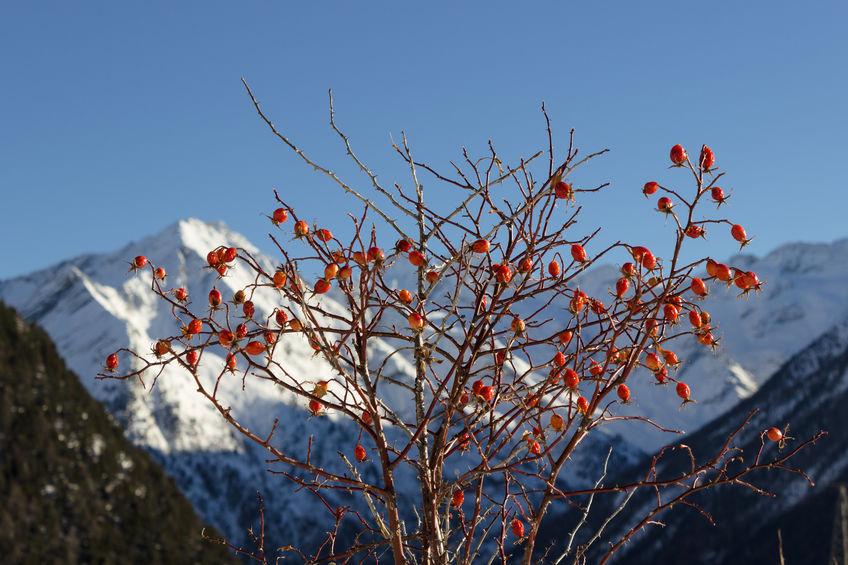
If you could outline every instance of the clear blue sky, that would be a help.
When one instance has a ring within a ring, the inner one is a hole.
[[[546,143],[538,104],[545,100],[563,141],[569,127],[576,127],[579,144],[587,150],[609,147],[613,152],[576,180],[588,182],[611,180],[613,191],[590,200],[583,225],[606,224],[609,236],[657,245],[669,231],[638,192],[645,179],[676,179],[666,169],[668,147],[680,141],[694,153],[704,141],[712,146],[734,192],[729,213],[757,236],[750,250],[761,254],[788,240],[827,241],[847,236],[845,183],[848,70],[848,4],[841,2],[676,2],[426,2],[298,2],[4,2],[0,8],[0,236],[0,278],[27,272],[81,252],[110,250],[186,216],[224,221],[262,246],[268,225],[259,217],[272,206],[270,189],[276,185],[305,217],[333,224],[351,207],[328,183],[299,164],[259,123],[238,80],[245,75],[274,119],[307,150],[341,172],[351,171],[327,125],[326,90],[335,89],[338,120],[351,136],[359,152],[390,180],[401,173],[389,149],[389,134],[407,130],[417,155],[443,166],[464,144],[476,152],[491,138],[506,157],[530,152]],[[710,252],[721,257],[734,251],[725,230],[711,235]],[[365,188],[365,178],[348,175]]]

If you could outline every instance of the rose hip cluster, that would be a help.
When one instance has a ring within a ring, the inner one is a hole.
[[[671,148],[669,156],[673,167],[689,169],[695,177],[697,185],[696,194],[688,201],[675,190],[664,187],[656,181],[649,181],[644,184],[642,191],[647,198],[661,191],[669,195],[658,197],[656,209],[661,213],[671,216],[678,227],[678,249],[684,238],[706,238],[706,224],[726,224],[730,226],[730,236],[743,247],[751,241],[743,226],[723,219],[696,219],[694,212],[702,197],[706,195],[719,207],[730,198],[716,183],[723,174],[714,175],[716,159],[713,150],[707,145],[702,146],[697,164],[691,162],[685,148],[678,144]],[[662,307],[662,319],[671,324],[676,324],[682,311],[688,310],[687,316],[692,327],[691,331],[701,344],[713,348],[717,347],[718,341],[714,334],[710,313],[698,306],[698,300],[709,295],[709,282],[714,281],[736,286],[743,295],[753,290],[759,291],[762,285],[756,273],[728,266],[709,257],[705,261],[706,277],[691,275],[689,279],[689,298],[686,292],[677,292],[668,294]],[[669,378],[668,367],[676,368],[680,363],[675,353],[663,347],[659,340],[655,340],[655,351],[646,353],[644,366],[653,372],[658,383],[662,384]],[[623,275],[616,287],[616,296],[622,298],[630,286],[628,278],[635,274],[632,262],[622,265]],[[691,401],[691,388],[683,382],[677,382],[675,390],[684,403]],[[622,383],[618,390],[618,396],[625,402],[629,399],[630,391]],[[645,325],[651,336],[656,336],[657,322],[650,319]],[[648,270],[652,269],[656,259],[646,250],[649,263]],[[684,204],[685,210],[678,215],[678,204]]]
[[[732,268],[707,257],[704,276],[694,276],[695,263],[686,269],[687,287],[673,286],[670,272],[663,273],[659,258],[645,246],[625,246],[633,260],[621,264],[621,274],[610,294],[619,306],[616,315],[627,323],[639,322],[645,335],[638,364],[653,373],[656,384],[675,383],[675,391],[684,403],[692,402],[690,385],[676,380],[669,371],[678,368],[682,361],[667,345],[671,338],[665,336],[666,329],[678,324],[682,315],[689,319],[691,333],[701,344],[715,349],[718,344],[709,312],[701,308],[698,301],[708,296],[710,281],[736,286],[743,294],[760,289],[762,284],[755,272]],[[212,342],[224,349],[227,371],[236,371],[239,353],[252,358],[270,354],[281,332],[304,332],[303,323],[281,307],[274,312],[274,325],[266,325],[254,320],[254,303],[246,295],[255,289],[238,290],[232,298],[231,306],[241,309],[241,321],[233,330],[214,321],[211,315],[222,306],[224,298],[216,287],[208,294],[209,318],[193,317],[181,327],[181,336],[157,340],[152,350],[159,359],[171,352],[190,369],[197,366],[200,352]],[[582,382],[613,384],[616,395],[622,403],[632,402],[632,392],[625,379],[615,383],[616,366],[625,365],[639,347],[618,348],[609,343],[602,362],[592,358],[581,368],[567,365],[580,359],[580,354],[568,349],[579,327],[577,323],[549,340],[559,349],[554,356],[547,380],[519,404],[535,408],[542,398],[563,390],[575,398],[566,405],[575,407],[577,415],[589,416],[598,406],[605,387],[595,387],[593,399],[579,394]],[[690,200],[652,180],[642,187],[646,197],[661,191],[668,194],[657,199],[657,211],[672,217],[679,228],[678,248],[685,238],[706,237],[705,225],[729,223],[731,236],[743,246],[751,240],[742,226],[725,220],[696,219],[693,212],[705,194],[719,207],[729,200],[722,188],[714,184],[721,174],[708,183],[705,177],[715,171],[715,153],[704,144],[697,164],[692,163],[682,145],[675,145],[669,153],[673,167],[688,168],[695,176],[699,188]],[[293,236],[324,252],[323,275],[312,284],[312,295],[326,294],[335,283],[350,288],[355,266],[364,271],[385,269],[386,253],[376,244],[360,250],[330,249],[328,244],[339,243],[327,228],[311,228],[305,220],[294,221]],[[505,259],[491,261],[490,273],[496,287],[508,287],[516,276],[528,278],[534,271],[539,258],[527,252],[515,266]],[[441,278],[424,251],[409,239],[396,241],[393,258],[404,257],[412,267],[423,270],[426,282],[432,286]],[[588,311],[601,318],[610,315],[607,305],[577,288],[571,291],[567,306],[576,323]],[[474,400],[491,406],[496,400],[498,385],[490,379],[478,378],[456,398],[460,407]],[[427,322],[425,313],[413,306],[418,297],[408,289],[393,290],[393,297],[404,307],[408,328],[415,333],[424,332]],[[302,278],[282,267],[271,274],[264,284],[303,300],[304,294]],[[239,256],[239,249],[222,246],[208,252],[206,264],[223,278]],[[311,415],[324,414],[328,381],[322,380],[314,387],[307,401]],[[466,246],[471,255],[490,256],[495,246],[488,238],[478,238]],[[584,245],[575,242],[568,247],[572,265],[582,266],[591,262]],[[552,188],[556,200],[573,201],[575,192],[571,184],[560,179]],[[564,417],[551,409],[547,427],[562,432],[575,413]],[[277,228],[286,223],[292,210],[280,206],[268,217]],[[563,267],[556,257],[545,264],[546,276],[556,280],[563,276]],[[181,287],[166,291],[187,314],[188,293]],[[508,347],[493,350],[494,368],[499,369],[515,351]],[[526,320],[512,315],[509,328],[517,339],[526,333]],[[536,426],[528,439],[528,451],[537,455],[542,452],[536,437],[542,431]],[[133,271],[152,266],[145,256],[137,256],[130,262]],[[106,358],[105,369],[111,372],[118,370],[118,353],[112,353]],[[153,273],[156,284],[165,282],[165,268],[154,267]],[[308,341],[316,353],[323,351],[320,338],[311,334]],[[191,339],[202,334],[206,323],[210,339],[196,346]],[[173,341],[182,341],[183,353],[173,352]],[[365,461],[364,448],[356,450],[356,460]],[[480,306],[487,308],[488,297],[483,295]],[[654,305],[656,313],[647,311],[648,304]]]

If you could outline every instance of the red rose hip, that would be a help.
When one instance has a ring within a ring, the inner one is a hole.
[[[680,144],[676,144],[671,148],[670,153],[670,159],[673,164],[677,166],[681,166],[684,162],[685,163],[688,157],[685,149]]]

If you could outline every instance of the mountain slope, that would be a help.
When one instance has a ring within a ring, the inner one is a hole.
[[[812,490],[800,476],[784,473],[761,473],[753,478],[753,482],[775,494],[775,498],[762,497],[738,488],[723,488],[697,500],[716,519],[717,527],[711,526],[696,512],[677,511],[673,517],[666,517],[667,527],[650,530],[636,541],[618,562],[634,565],[661,562],[676,562],[689,556],[689,563],[774,563],[774,546],[777,529],[783,530],[785,554],[789,563],[823,563],[809,548],[811,543],[829,548],[834,514],[835,492],[828,487],[848,482],[848,459],[845,448],[848,443],[848,413],[845,408],[848,397],[848,317],[784,364],[757,393],[684,440],[687,445],[704,458],[755,407],[761,410],[735,443],[749,454],[755,453],[760,444],[760,433],[769,426],[790,424],[790,435],[795,438],[808,438],[821,429],[828,430],[829,436],[794,459],[792,464],[803,469],[818,483]],[[662,472],[672,477],[676,465],[685,465],[686,461],[669,459]],[[766,456],[778,448],[769,442],[765,449]],[[714,548],[708,556],[702,551],[704,547]],[[692,560],[691,555],[699,555],[699,560]]]
[[[221,563],[231,561],[223,547],[201,540],[202,524],[174,484],[145,452],[131,445],[100,404],[89,396],[75,375],[68,371],[45,332],[24,322],[13,310],[0,303],[0,501],[0,552],[7,563]]]

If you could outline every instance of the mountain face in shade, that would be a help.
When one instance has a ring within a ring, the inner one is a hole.
[[[177,487],[147,453],[127,442],[121,429],[98,402],[87,393],[76,376],[66,368],[46,333],[26,322],[11,309],[0,303],[0,502],[0,554],[4,563],[224,563],[232,561],[223,547],[201,539],[204,526]]]
[[[792,466],[803,469],[816,483],[813,488],[799,475],[772,471],[753,474],[748,479],[776,496],[761,496],[740,487],[722,487],[706,495],[693,498],[717,523],[711,526],[701,514],[681,506],[662,516],[665,528],[650,528],[636,536],[616,562],[629,565],[661,563],[746,564],[770,564],[778,562],[778,530],[781,534],[784,557],[789,564],[823,563],[846,562],[844,533],[848,532],[848,519],[843,486],[848,482],[848,321],[847,316],[786,362],[756,393],[681,441],[692,448],[700,460],[706,460],[729,433],[741,423],[753,408],[760,409],[750,424],[737,438],[733,445],[742,448],[749,460],[761,445],[760,434],[768,427],[790,425],[789,434],[791,438],[784,450],[824,429],[829,435],[791,460]],[[671,477],[688,465],[688,459],[672,456],[659,467],[659,477]],[[775,443],[766,442],[763,455],[773,457],[779,448]],[[624,519],[614,526],[620,532],[631,525],[624,511]],[[629,481],[639,472],[619,474],[613,481]],[[651,502],[637,497],[630,504],[630,510]],[[642,461],[636,467],[646,469],[649,461]]]
[[[26,319],[39,323],[50,334],[64,358],[91,394],[108,408],[131,441],[152,453],[204,518],[233,539],[243,540],[246,527],[256,519],[255,491],[265,495],[268,535],[278,545],[308,543],[323,537],[328,517],[322,503],[308,493],[296,491],[282,477],[268,473],[267,454],[240,438],[197,391],[193,382],[180,369],[166,370],[152,389],[137,382],[95,381],[105,355],[122,347],[146,352],[157,338],[177,331],[169,308],[152,294],[147,277],[127,275],[127,260],[142,253],[169,270],[168,287],[185,286],[192,297],[203,297],[215,285],[227,299],[252,281],[245,269],[234,268],[220,281],[205,265],[206,252],[223,244],[249,250],[268,269],[275,263],[242,236],[222,225],[192,219],[179,222],[161,232],[111,253],[84,255],[32,274],[0,282],[0,298],[17,308]],[[705,305],[717,319],[723,347],[715,354],[689,340],[674,348],[685,361],[678,375],[690,385],[697,403],[681,411],[673,387],[655,386],[648,372],[634,374],[632,379],[633,403],[619,413],[639,413],[672,428],[691,432],[754,393],[773,371],[848,313],[848,287],[842,283],[848,269],[848,239],[827,245],[790,244],[760,259],[747,256],[734,259],[733,263],[755,270],[767,284],[761,296],[740,300],[733,289],[714,287]],[[359,431],[337,417],[307,418],[303,401],[267,382],[252,382],[243,391],[241,378],[223,380],[221,392],[234,414],[253,429],[268,433],[275,417],[281,419],[277,436],[283,448],[303,453],[310,434],[315,436],[312,458],[328,466],[338,464],[338,451],[351,452]],[[646,426],[613,424],[601,428],[576,456],[566,479],[579,485],[594,481],[608,446],[613,443],[618,466],[633,463],[675,437]],[[285,336],[277,349],[293,377],[310,383],[327,377],[328,368],[300,336]],[[616,281],[617,269],[601,265],[580,276],[580,287],[592,296],[604,297]],[[386,355],[394,350],[390,343],[374,339],[369,354],[378,361],[391,357],[389,370],[400,379],[413,373],[412,364],[401,355]],[[396,265],[384,277],[399,287],[411,287],[412,271],[405,265]],[[210,353],[201,367],[202,379],[213,379],[225,360]],[[387,401],[399,412],[409,410],[403,391],[387,389]],[[256,301],[257,316],[270,315],[279,302],[259,297]],[[555,318],[568,322],[567,297],[552,305]],[[413,477],[400,474],[398,488],[415,497]],[[330,293],[320,298],[326,308],[343,312],[345,307]]]

